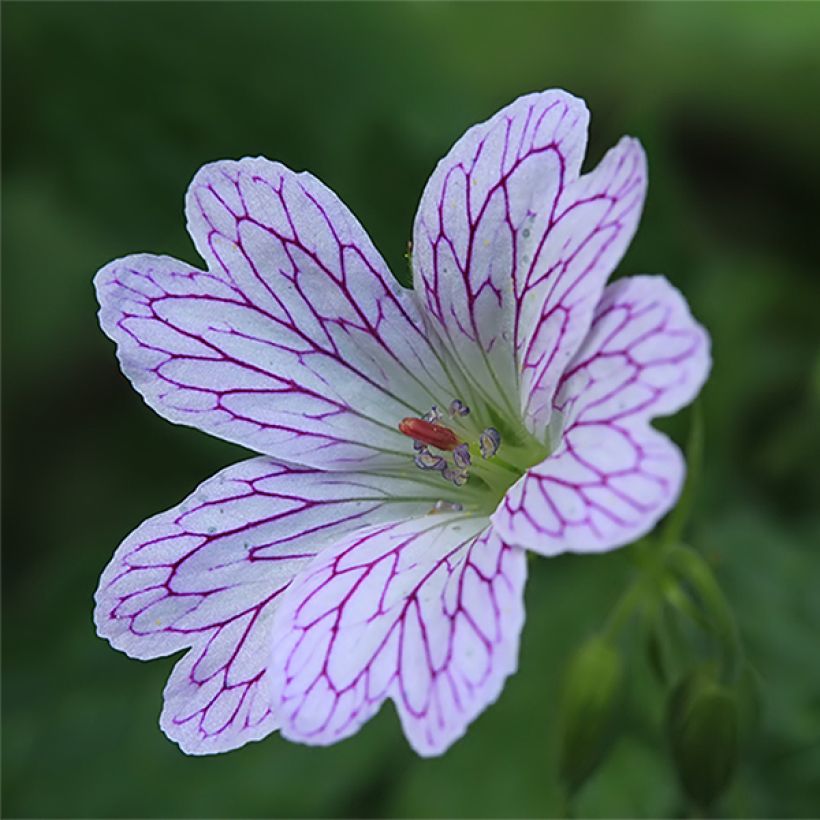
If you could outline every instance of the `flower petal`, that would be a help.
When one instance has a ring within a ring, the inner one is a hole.
[[[609,423],[579,423],[565,433],[564,439],[555,453],[530,471],[513,486],[491,518],[500,535],[510,542],[548,556],[566,552],[601,552],[629,543],[651,530],[655,523],[675,502],[679,494],[684,473],[684,463],[678,448],[664,436],[644,424],[626,421]]]
[[[422,331],[416,303],[395,281],[359,223],[333,193],[309,174],[296,174],[281,165],[259,158],[214,163],[201,169],[189,187],[186,205],[189,231],[210,269],[206,273],[167,257],[139,255],[111,262],[96,277],[102,328],[117,344],[123,371],[159,414],[174,422],[190,425],[283,460],[331,469],[390,464],[407,458],[407,442],[395,428],[401,417],[424,414],[434,402],[456,395]]]
[[[709,342],[707,334],[693,319],[682,296],[661,277],[633,277],[610,284],[597,308],[589,335],[562,379],[554,405],[564,424],[563,437],[555,453],[516,483],[491,519],[506,540],[551,556],[564,551],[597,552],[626,544],[647,533],[677,500],[686,467],[676,446],[648,425],[652,417],[672,413],[695,398],[709,371]]]
[[[486,122],[471,128],[437,166],[422,196],[414,228],[413,258],[416,290],[426,307],[433,329],[446,349],[475,380],[475,387],[500,409],[517,416],[523,411],[535,433],[542,434],[549,420],[550,400],[561,371],[582,340],[605,281],[621,257],[635,229],[644,196],[646,175],[643,153],[637,142],[626,138],[610,151],[594,172],[578,178],[586,144],[588,113],[582,101],[562,91],[553,90],[521,97]]]
[[[154,658],[191,647],[168,680],[161,726],[188,753],[198,754],[227,750],[270,733],[278,725],[260,681],[267,665],[273,612],[292,578],[322,549],[356,528],[424,513],[432,506],[425,486],[401,479],[350,474],[341,479],[337,474],[280,465],[264,457],[233,465],[204,483],[180,505],[145,522],[121,544],[102,576],[96,595],[95,621],[98,633],[133,658]]]
[[[596,309],[592,326],[581,348],[563,375],[553,407],[562,414],[565,426],[581,416],[587,421],[602,420],[614,421],[628,416],[648,419],[673,413],[692,401],[704,384],[710,368],[710,346],[707,332],[693,319],[683,296],[663,276],[637,276],[624,278],[608,286]]]
[[[395,702],[407,738],[420,755],[438,755],[463,734],[470,722],[499,695],[505,678],[516,670],[519,634],[524,620],[523,599],[526,565],[524,552],[503,543],[484,520],[448,514],[369,529],[349,536],[321,555],[294,583],[283,599],[275,628],[273,661],[268,675],[285,737],[312,744],[329,744],[355,733],[389,697]]]
[[[486,121],[469,129],[437,166],[423,192],[414,225],[412,257],[416,292],[426,307],[434,330],[465,372],[473,375],[477,388],[499,407],[509,407],[510,396],[516,396],[515,342],[522,295],[523,254],[531,252],[539,227],[542,231],[561,189],[578,176],[585,148],[588,113],[582,101],[558,90],[523,96]]]
[[[625,137],[607,153],[595,170],[577,180],[559,194],[551,223],[543,235],[543,242],[525,277],[527,292],[521,321],[520,352],[522,411],[529,427],[537,435],[542,436],[550,420],[552,400],[561,375],[586,336],[606,282],[623,255],[636,230],[645,198],[647,178],[645,153],[637,140]]]

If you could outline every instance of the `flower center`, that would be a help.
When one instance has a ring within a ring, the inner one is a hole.
[[[525,431],[505,431],[503,444],[502,434],[496,426],[484,425],[471,415],[470,410],[460,399],[454,399],[445,413],[435,405],[423,418],[408,417],[401,420],[398,426],[399,430],[413,440],[414,462],[417,468],[437,473],[449,484],[466,489],[480,507],[494,507],[508,489],[531,466],[546,457],[549,452]]]

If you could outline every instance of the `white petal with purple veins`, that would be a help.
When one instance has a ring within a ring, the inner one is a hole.
[[[692,318],[682,296],[661,277],[624,278],[608,287],[597,308],[589,334],[562,378],[554,404],[564,423],[564,432],[556,452],[517,481],[491,519],[506,540],[548,555],[565,551],[596,552],[626,544],[648,532],[677,499],[683,480],[684,462],[676,446],[648,425],[651,418],[676,411],[696,396],[710,369],[708,335]]]
[[[636,139],[623,138],[604,158],[595,170],[566,186],[558,195],[554,212],[540,235],[538,247],[522,278],[523,296],[518,336],[521,379],[521,406],[525,421],[534,433],[542,439],[551,415],[551,404],[560,376],[584,339],[606,282],[623,255],[637,228],[646,192],[647,177],[645,153]]]
[[[546,555],[554,555],[565,551],[598,552],[624,545],[645,534],[674,503],[680,491],[684,472],[683,460],[676,446],[661,434],[644,424],[626,421],[606,423],[579,423],[566,432],[562,443],[554,454],[531,470],[512,487],[492,517],[493,524],[507,541]]]
[[[504,679],[516,669],[519,632],[524,622],[523,595],[526,567],[524,551],[506,546],[482,520],[452,513],[373,528],[351,535],[323,553],[294,583],[283,598],[274,631],[274,656],[269,675],[283,734],[293,740],[324,745],[347,737],[374,715],[387,697],[395,701],[407,738],[420,755],[438,755],[463,734],[468,724],[499,695]]]
[[[583,345],[563,374],[554,405],[568,423],[582,415],[586,421],[607,420],[636,416],[648,419],[673,413],[690,402],[697,395],[706,379],[710,368],[709,338],[703,328],[694,320],[682,295],[661,276],[636,276],[622,279],[608,286],[596,308],[593,323]]]
[[[102,576],[96,596],[95,622],[99,634],[132,657],[152,658],[191,648],[175,669],[166,688],[161,726],[187,752],[197,754],[223,751],[262,737],[277,728],[278,722],[260,682],[268,661],[273,616],[283,591],[320,550],[356,528],[423,514],[436,502],[426,487],[407,480],[350,473],[342,479],[338,474],[285,466],[262,457],[228,468],[200,486],[184,503],[145,522],[124,541]]]
[[[309,174],[295,174],[283,166],[260,158],[219,162],[203,167],[190,185],[186,205],[189,230],[209,269],[206,273],[168,257],[138,255],[114,261],[101,270],[96,279],[101,325],[117,345],[123,370],[153,408],[172,421],[193,426],[282,459],[330,469],[381,466],[403,460],[406,443],[395,427],[401,417],[423,414],[438,397],[456,394],[425,336],[414,300],[396,283],[361,226],[333,193]]]
[[[442,344],[474,379],[476,388],[511,416],[522,414],[533,433],[543,438],[550,417],[551,399],[562,370],[580,345],[607,277],[619,261],[636,228],[645,193],[646,173],[643,151],[635,140],[623,139],[590,174],[578,177],[585,149],[588,114],[583,102],[560,90],[522,96],[486,122],[469,129],[437,167],[424,191],[414,229],[414,264],[416,288]]]
[[[462,367],[475,380],[475,386],[500,408],[517,411],[516,337],[525,289],[521,277],[536,250],[539,232],[543,232],[563,188],[577,178],[586,143],[588,113],[582,101],[558,90],[523,96],[485,122],[469,129],[437,166],[424,191],[414,225],[413,262],[416,290],[428,313],[432,328]]]

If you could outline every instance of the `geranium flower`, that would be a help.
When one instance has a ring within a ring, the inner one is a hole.
[[[96,277],[102,328],[117,344],[122,369],[153,410],[173,422],[194,426],[262,454],[221,471],[178,506],[145,522],[122,543],[100,580],[95,617],[99,634],[131,656],[146,659],[186,650],[167,683],[160,726],[187,753],[227,751],[278,729],[288,739],[326,745],[353,734],[388,698],[394,701],[408,741],[422,755],[441,754],[497,695],[516,667],[528,549],[542,555],[608,551],[647,533],[678,497],[685,468],[677,447],[650,426],[650,418],[676,411],[698,393],[709,368],[708,338],[677,291],[661,276],[638,276],[604,286],[636,229],[646,188],[645,156],[637,140],[624,137],[589,174],[580,175],[589,115],[582,100],[555,89],[522,97],[464,135],[437,167],[424,190],[412,233],[413,291],[399,286],[357,220],[319,180],[260,157],[212,163],[198,171],[185,198],[188,228],[206,270],[164,256],[136,255],[111,262]]]

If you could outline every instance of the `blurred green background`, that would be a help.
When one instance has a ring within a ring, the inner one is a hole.
[[[623,132],[640,137],[650,157],[650,190],[641,229],[618,272],[664,272],[680,287],[713,337],[715,368],[703,396],[707,448],[689,540],[707,557],[732,604],[760,686],[759,720],[744,725],[738,775],[714,811],[731,816],[808,816],[820,814],[820,548],[820,359],[818,245],[820,210],[820,4],[555,4],[21,3],[3,4],[3,608],[2,775],[4,816],[541,816],[563,812],[556,772],[556,722],[560,675],[573,648],[600,626],[634,569],[628,553],[533,561],[519,671],[496,703],[442,759],[420,760],[407,748],[391,705],[356,737],[328,750],[293,746],[276,736],[225,756],[188,759],[158,731],[161,689],[174,661],[133,662],[94,636],[90,610],[97,577],[119,540],[144,518],[175,503],[203,479],[245,453],[153,415],[119,373],[111,345],[97,328],[91,276],[102,263],[132,251],[156,251],[198,262],[184,228],[181,197],[194,170],[209,159],[261,154],[316,173],[350,204],[396,271],[405,271],[404,253],[418,196],[431,169],[462,131],[523,92],[559,85],[587,99],[593,115],[588,169]],[[620,740],[576,800],[580,816],[684,816],[690,811],[676,782],[663,729],[663,694],[652,679],[639,641],[632,641]],[[690,415],[685,412],[663,427],[684,441]]]

